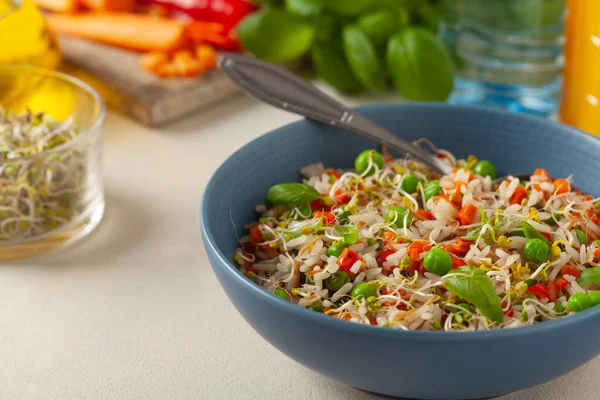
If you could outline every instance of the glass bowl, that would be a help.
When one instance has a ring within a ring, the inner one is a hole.
[[[4,153],[6,145],[0,142],[0,261],[22,259],[43,255],[65,247],[88,235],[99,223],[103,215],[105,205],[103,179],[102,149],[105,113],[105,105],[98,93],[82,81],[57,72],[28,66],[0,66],[0,108],[15,113],[32,112],[25,117],[38,122],[42,117],[41,113],[62,124],[53,126],[53,131],[62,134],[43,136],[39,141],[60,140],[59,144],[53,143],[52,148],[37,153],[13,156],[9,160]],[[15,138],[14,127],[0,118],[0,139],[4,140],[6,129],[13,129],[10,136]],[[78,134],[68,138],[67,133],[76,128]],[[36,143],[27,143],[34,148]]]

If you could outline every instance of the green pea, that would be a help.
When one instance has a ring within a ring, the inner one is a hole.
[[[600,304],[600,291],[591,291],[588,295],[590,300],[592,304],[592,306],[595,306]]]
[[[272,293],[276,296],[281,298],[287,301],[289,301],[289,297],[288,295],[283,289],[277,288]]]
[[[350,282],[350,278],[348,274],[344,271],[338,270],[328,278],[325,280],[325,284],[326,288],[333,292],[335,292],[342,288],[345,284]]]
[[[423,265],[426,270],[432,273],[439,275],[444,275],[452,269],[452,258],[450,254],[443,250],[439,248],[433,248],[428,251],[424,258]]]
[[[489,161],[485,160],[481,160],[474,166],[473,170],[476,174],[486,177],[484,176],[489,176],[492,180],[497,178],[497,170],[495,166]]]
[[[342,211],[341,213],[337,215],[337,219],[341,225],[347,224],[349,221],[348,217],[353,214],[348,210],[348,206],[343,205],[338,208]]]
[[[565,312],[565,309],[562,303],[558,301],[554,303],[554,310],[555,310],[557,314],[561,314]]]
[[[533,239],[528,239],[525,245],[524,250],[524,254],[526,259],[533,262],[537,264],[541,264],[547,260],[550,254],[550,247],[547,242],[543,241],[540,239],[535,238]]]
[[[428,200],[432,197],[439,195],[442,189],[439,180],[433,180],[429,182],[428,182],[424,189],[425,199]]]
[[[372,167],[374,166],[368,167],[371,163],[378,167],[380,170],[383,166],[383,159],[379,153],[373,149],[363,151],[359,154],[355,161],[355,168],[360,175],[364,173],[368,176],[374,174],[378,168]]]
[[[372,282],[363,282],[354,287],[351,294],[353,298],[355,298],[362,295],[367,299],[371,297],[377,296],[377,284]]]
[[[578,229],[573,229],[572,232],[573,233],[576,235],[580,244],[587,245],[588,241],[587,235],[582,231]]]
[[[573,293],[567,301],[569,309],[575,312],[579,312],[589,308],[592,306],[592,302],[590,298],[587,294],[583,293]]]
[[[324,308],[321,300],[315,300],[312,304],[311,302],[310,309],[312,310],[321,313],[324,311]]]
[[[345,247],[344,245],[337,241],[335,241],[327,250],[327,254],[328,256],[332,256],[339,257]]]
[[[411,174],[405,176],[402,181],[401,188],[404,191],[410,194],[417,192],[419,183],[420,184],[422,184],[422,180],[416,176]]]
[[[407,209],[403,207],[399,206],[391,206],[386,214],[386,222],[390,223],[393,221],[395,226],[402,228],[406,227],[405,226],[404,221],[406,215],[408,214],[408,217],[406,219],[406,226],[410,226],[412,222],[412,215],[410,215]]]

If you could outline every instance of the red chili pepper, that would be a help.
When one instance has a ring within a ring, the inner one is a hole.
[[[556,301],[556,300],[558,296],[558,291],[556,286],[553,281],[549,281],[548,284],[548,289],[549,293],[548,297],[549,301],[553,301],[552,302]]]
[[[377,321],[375,317],[371,317],[370,319],[369,317],[370,324],[373,325],[377,325]]]
[[[337,205],[341,205],[346,204],[351,200],[351,197],[346,193],[340,189],[336,189],[333,194],[333,198]]]
[[[514,310],[511,308],[507,309],[509,310],[504,311],[504,315],[509,317],[513,317],[514,315]]]
[[[551,237],[549,233],[545,232],[539,232],[549,241],[551,241]]]
[[[576,268],[572,266],[567,264],[568,265],[563,266],[561,270],[562,274],[565,275],[570,275],[576,277],[574,278],[579,278],[581,274],[581,271]]]
[[[511,205],[516,204],[522,204],[522,201],[528,197],[527,192],[525,188],[521,186],[517,186],[512,196],[510,197],[509,202]]]
[[[388,250],[384,250],[377,254],[375,258],[376,258],[377,262],[381,265],[385,262],[387,261],[388,256],[395,253],[396,251],[397,250],[386,249]]]
[[[323,199],[319,198],[310,203],[311,209],[315,210],[330,211],[331,211],[332,207],[331,205],[326,205]]]
[[[541,298],[548,298],[550,293],[548,288],[546,286],[539,282],[538,282],[528,288],[528,291],[532,293]]]
[[[225,33],[229,32],[235,26],[247,15],[257,9],[256,6],[247,1],[241,0],[137,0],[138,4],[151,5],[159,5],[170,11],[183,13],[195,20],[200,21],[218,22],[223,24],[225,28]]]
[[[335,216],[334,214],[330,212],[325,212],[317,211],[314,213],[314,217],[318,219],[322,219],[323,224],[327,224],[335,222]]]
[[[337,263],[340,269],[346,272],[349,272],[351,267],[361,258],[357,253],[353,251],[348,248],[345,248],[340,255],[338,259]]]
[[[263,235],[258,226],[259,225],[257,225],[250,229],[250,238],[251,244],[255,245],[255,246],[263,241]]]
[[[454,258],[452,261],[452,267],[454,268],[458,268],[462,266],[466,265],[466,263],[463,259],[459,258]]]
[[[561,277],[559,277],[555,279],[554,284],[558,291],[562,291],[568,285],[568,281]]]

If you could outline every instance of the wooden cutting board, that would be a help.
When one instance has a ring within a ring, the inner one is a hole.
[[[114,107],[138,121],[149,126],[159,126],[175,121],[235,95],[239,91],[220,70],[214,69],[194,78],[160,78],[142,69],[139,64],[140,54],[76,38],[60,37],[60,42],[66,62],[65,70],[89,83],[100,92],[110,106]]]

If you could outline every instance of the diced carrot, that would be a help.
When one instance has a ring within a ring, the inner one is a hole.
[[[396,233],[388,230],[382,236],[382,238],[384,242],[388,242],[394,240]]]
[[[89,9],[95,11],[110,12],[114,11],[131,12],[135,9],[135,0],[81,0],[84,6]]]
[[[469,250],[472,243],[473,245],[473,241],[468,241],[461,238],[458,238],[455,242],[455,243],[448,247],[448,251],[458,256],[464,256]]]
[[[177,71],[179,76],[186,77],[196,76],[201,73],[203,69],[198,61],[194,57],[190,51],[186,50],[180,50],[175,53],[173,57],[173,64]]]
[[[478,210],[476,206],[470,203],[458,210],[457,217],[459,221],[460,221],[461,225],[470,225],[474,223],[476,219]]]
[[[250,229],[250,238],[251,244],[256,245],[264,240],[263,239],[263,235],[258,226],[259,225],[257,225]]]
[[[562,194],[570,192],[571,190],[570,184],[568,180],[564,179],[556,179],[553,183],[555,190],[556,194]]]
[[[546,170],[541,168],[537,168],[534,172],[534,176],[541,176],[545,178],[545,180],[549,181],[551,180],[551,176],[550,175]]]
[[[525,188],[521,186],[517,186],[512,196],[510,197],[509,202],[511,205],[516,204],[521,204],[523,200],[527,198],[527,192]]]
[[[153,71],[157,76],[162,77],[168,78],[171,77],[176,77],[178,73],[177,70],[174,65],[170,62],[169,62],[165,64],[158,65]]]
[[[322,219],[323,224],[329,224],[335,222],[335,216],[332,212],[328,212],[316,211],[314,214],[315,218],[319,219],[323,218]]]
[[[215,68],[217,64],[217,57],[216,52],[214,48],[208,45],[201,45],[196,48],[196,56],[203,70],[209,70]]]
[[[39,7],[43,9],[56,12],[69,13],[77,12],[80,8],[81,5],[79,0],[34,0],[35,4]]]
[[[582,200],[585,201],[589,201],[593,200],[593,197],[589,195],[584,195],[586,196],[583,196]]]
[[[56,14],[51,14],[46,17],[48,23],[52,30],[59,34],[80,37],[112,45],[139,51],[150,51],[154,50],[171,51],[181,48],[185,43],[184,25],[176,20],[159,18],[131,13],[89,13],[76,15]]]
[[[333,200],[335,201],[337,205],[341,205],[346,204],[351,200],[351,197],[345,192],[341,189],[336,189],[333,194]]]
[[[567,264],[568,265],[563,266],[561,270],[562,274],[565,275],[570,275],[576,277],[574,278],[579,278],[581,274],[581,271],[578,269],[572,266]]]
[[[415,211],[415,214],[425,220],[434,220],[435,218],[435,217],[432,212],[426,210],[420,209],[419,209]]]
[[[165,64],[169,62],[169,55],[164,52],[153,51],[145,54],[141,56],[140,61],[140,65],[144,68],[150,71],[154,71],[159,65]]]

